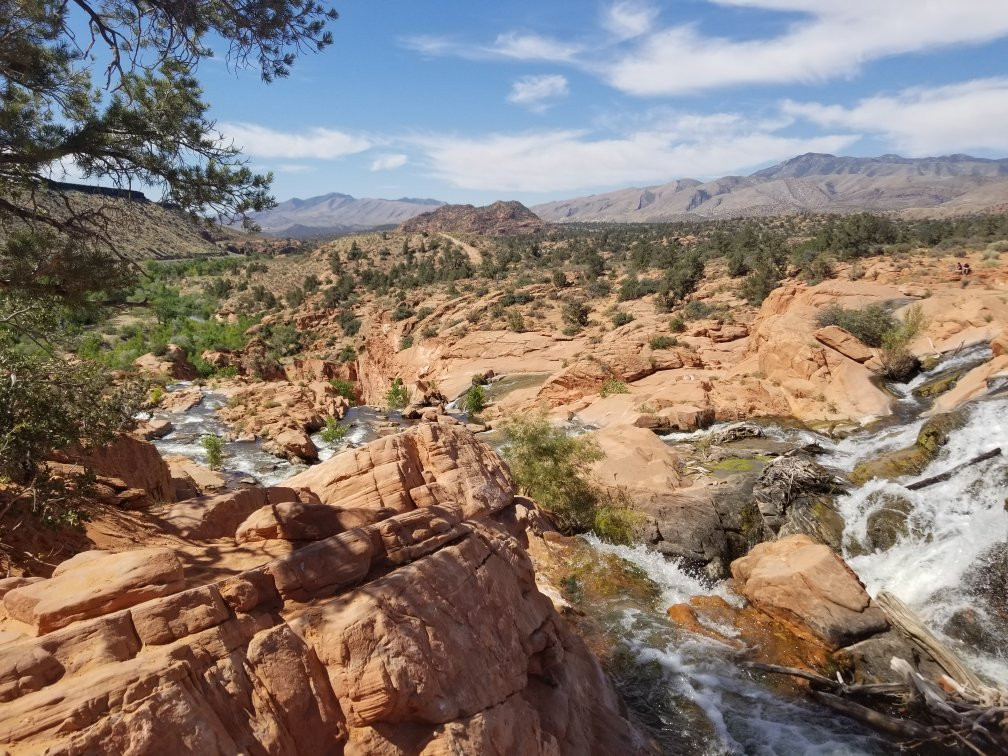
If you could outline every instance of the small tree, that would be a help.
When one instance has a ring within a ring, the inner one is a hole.
[[[486,395],[485,388],[481,385],[472,385],[463,398],[461,405],[462,409],[469,417],[473,417],[482,411],[486,405]]]
[[[326,425],[320,433],[321,439],[326,443],[332,445],[339,443],[345,438],[349,431],[349,427],[339,422],[337,418],[331,416],[326,419]]]
[[[404,408],[408,400],[408,392],[406,387],[401,378],[395,377],[386,393],[386,403],[389,411]]]
[[[222,467],[224,456],[223,442],[220,436],[213,434],[206,434],[201,439],[201,443],[207,456],[207,464],[210,469],[216,471]]]

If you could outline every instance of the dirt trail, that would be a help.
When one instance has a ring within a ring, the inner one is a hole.
[[[482,256],[480,252],[477,248],[454,237],[444,232],[439,232],[440,236],[447,239],[463,249],[467,254],[474,265],[480,265],[482,262]]]

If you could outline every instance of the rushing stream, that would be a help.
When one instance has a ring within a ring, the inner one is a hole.
[[[1008,457],[1004,456],[959,471],[950,479],[915,492],[905,488],[906,483],[939,474],[999,445],[1008,453],[1008,399],[991,396],[967,404],[968,419],[921,474],[892,482],[874,480],[839,497],[837,506],[845,521],[844,555],[872,595],[886,589],[910,605],[932,630],[960,652],[977,672],[999,685],[1008,685],[1008,648],[987,645],[986,649],[948,637],[944,632],[957,610],[972,609],[988,628],[998,620],[986,615],[966,576],[977,569],[977,558],[1008,541]],[[677,628],[664,616],[664,608],[698,595],[715,595],[737,602],[724,584],[705,585],[660,555],[641,547],[610,546],[590,537],[586,540],[600,554],[615,554],[660,587],[661,601],[649,609],[619,603],[617,599],[586,608],[643,668],[657,664],[671,700],[656,708],[653,693],[645,706],[666,753],[749,754],[868,754],[893,752],[894,744],[827,710],[809,704],[789,692],[769,687],[775,683],[753,678],[735,664],[732,651],[717,642]],[[816,461],[843,474],[861,461],[914,443],[932,401],[915,397],[912,389],[954,370],[961,372],[989,358],[989,349],[974,349],[947,359],[907,385],[891,388],[896,397],[893,417],[840,440],[786,426],[766,427],[769,438],[798,445],[814,442],[825,450]],[[909,500],[908,532],[887,549],[866,553],[862,547],[869,516],[883,504],[874,493],[880,490]],[[668,439],[677,442],[705,435],[700,432]],[[1001,625],[994,636],[1003,638],[1008,630]],[[698,726],[697,711],[706,722]]]

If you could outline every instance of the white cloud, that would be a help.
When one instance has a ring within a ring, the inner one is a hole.
[[[367,150],[375,144],[370,138],[326,128],[312,128],[300,133],[278,131],[267,127],[248,123],[222,123],[217,126],[227,139],[232,140],[247,154],[262,158],[333,160]]]
[[[315,170],[314,166],[304,164],[292,163],[282,163],[275,166],[275,171],[282,173],[305,173],[312,172]]]
[[[791,25],[786,32],[773,38],[742,40],[705,36],[693,25],[674,26],[645,36],[635,48],[617,55],[614,61],[593,65],[594,70],[613,86],[625,92],[643,96],[679,95],[728,85],[819,81],[852,74],[868,61],[892,55],[927,51],[952,45],[982,43],[1008,34],[1008,4],[1002,0],[976,0],[953,2],[946,0],[843,0],[711,0],[719,5],[742,6],[768,11],[787,11],[808,14],[807,18]]]
[[[606,9],[602,21],[603,27],[618,39],[625,40],[640,36],[651,30],[657,15],[657,10],[651,6],[631,0],[623,0],[614,3]]]
[[[631,184],[661,183],[685,176],[711,177],[808,152],[839,152],[858,138],[853,135],[825,135],[806,139],[774,133],[781,124],[747,123],[739,116],[731,114],[696,115],[684,114],[659,127],[646,128],[613,137],[595,137],[583,130],[557,130],[517,134],[491,134],[479,137],[436,136],[418,139],[416,144],[425,152],[434,176],[460,188],[487,191],[540,192],[571,191]]]
[[[405,165],[408,159],[406,154],[396,153],[394,154],[382,154],[375,157],[370,166],[370,171],[380,171],[396,169]]]
[[[841,128],[879,134],[899,152],[914,156],[927,156],[982,149],[1008,153],[1008,77],[993,77],[933,88],[912,88],[890,96],[880,95],[864,99],[851,107],[787,101],[783,106],[784,113],[806,119],[825,128]]]
[[[559,62],[572,61],[583,49],[580,44],[558,40],[534,34],[526,34],[509,33],[498,35],[493,45],[484,49],[490,54],[502,57],[530,61],[534,60]]]
[[[568,81],[563,75],[535,75],[522,77],[514,82],[507,100],[511,103],[525,106],[534,111],[540,112],[548,107],[550,101],[568,95]]]

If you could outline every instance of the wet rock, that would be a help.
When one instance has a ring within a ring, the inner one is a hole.
[[[890,549],[902,538],[909,534],[908,518],[913,509],[913,503],[907,498],[899,495],[883,492],[877,492],[868,497],[867,504],[879,507],[867,518],[866,529],[866,540],[869,551],[884,551]]]
[[[833,550],[804,535],[792,535],[773,542],[759,544],[746,556],[733,562],[730,569],[741,592],[754,606],[800,635],[816,640],[831,649],[837,649],[890,629],[884,612],[874,604],[855,574]]]
[[[303,431],[291,429],[284,429],[276,434],[263,448],[289,460],[310,462],[318,459],[318,450],[311,438]]]
[[[179,456],[164,457],[171,473],[172,482],[176,492],[176,500],[180,501],[200,495],[220,492],[227,488],[227,480],[224,475],[196,462],[190,458]]]
[[[148,600],[180,591],[184,585],[182,564],[171,550],[160,548],[149,548],[119,553],[96,551],[82,552],[57,566],[50,579],[15,588],[4,595],[3,602],[8,616],[30,626],[36,634],[45,634],[81,620],[95,617],[138,604]]]
[[[169,392],[164,395],[159,404],[159,409],[168,412],[179,414],[184,414],[202,402],[204,398],[202,391],[197,387],[191,387]]]
[[[947,635],[987,654],[1004,658],[1005,650],[1008,645],[1008,633],[1001,618],[990,616],[986,611],[968,607],[957,609],[944,625],[943,630]]]
[[[881,367],[881,372],[887,379],[899,383],[906,383],[916,376],[921,370],[920,360],[914,355],[906,351],[898,352],[884,356]]]
[[[765,436],[763,427],[750,422],[737,422],[711,432],[705,439],[705,443],[716,446],[726,444],[732,442],[750,438],[760,438]]]
[[[915,396],[921,398],[934,398],[954,388],[963,373],[956,372],[948,375],[937,377],[922,384],[911,392]]]
[[[963,427],[969,418],[965,410],[959,410],[934,416],[923,425],[913,446],[883,454],[877,458],[859,463],[848,476],[851,482],[860,485],[873,478],[893,479],[908,475],[919,475],[936,457],[940,449],[948,440],[951,433]]]
[[[811,459],[800,455],[788,455],[778,457],[768,464],[756,481],[752,492],[759,510],[768,528],[775,533],[779,531],[789,508],[800,499],[838,493],[842,488],[841,483],[833,474]],[[813,507],[807,507],[803,513],[806,518],[817,513]]]
[[[163,438],[173,431],[174,427],[170,421],[162,419],[150,419],[152,420],[140,421],[132,433],[135,437],[148,441]]]
[[[845,522],[842,516],[837,510],[832,497],[824,496],[804,496],[794,501],[787,509],[778,532],[780,537],[796,534],[804,534],[838,552],[842,551]]]

